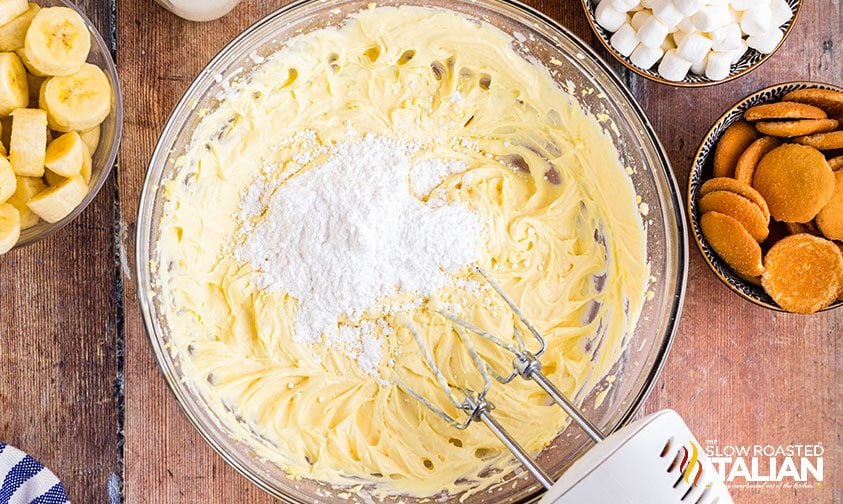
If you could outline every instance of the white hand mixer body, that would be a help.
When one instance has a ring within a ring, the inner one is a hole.
[[[732,504],[732,499],[708,457],[681,417],[673,410],[662,410],[625,426],[597,444],[571,466],[541,499],[540,504],[576,504],[601,503],[624,504]]]

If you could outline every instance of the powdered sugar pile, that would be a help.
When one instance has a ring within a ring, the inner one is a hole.
[[[268,202],[263,216],[249,232],[237,252],[238,259],[249,263],[258,271],[257,284],[259,288],[275,292],[285,292],[299,300],[294,339],[299,342],[317,343],[323,336],[338,344],[353,340],[362,368],[376,366],[380,356],[380,346],[370,336],[378,332],[368,327],[342,328],[348,335],[337,329],[339,320],[357,321],[368,310],[376,310],[390,294],[409,293],[420,296],[428,295],[450,282],[449,272],[454,272],[476,261],[480,252],[480,238],[483,226],[478,216],[462,203],[425,204],[410,193],[408,175],[419,168],[412,161],[416,146],[378,136],[369,135],[328,147],[326,162],[296,174],[275,190]],[[418,165],[438,179],[466,167],[452,161],[426,160]],[[428,176],[422,185],[428,190],[437,184]]]
[[[413,193],[418,196],[426,196],[449,175],[465,171],[467,167],[466,163],[456,160],[446,161],[438,159],[429,159],[419,161],[412,166],[410,173],[410,184]]]

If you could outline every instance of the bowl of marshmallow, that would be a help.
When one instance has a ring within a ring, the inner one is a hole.
[[[627,68],[648,79],[673,86],[694,87],[713,85],[737,78],[750,72],[769,58],[781,45],[789,34],[798,16],[802,0],[582,0],[590,25],[606,49]]]

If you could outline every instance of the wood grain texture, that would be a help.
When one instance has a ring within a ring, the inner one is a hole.
[[[111,176],[93,202],[79,218],[57,234],[35,244],[0,257],[0,404],[4,405],[0,418],[0,440],[13,445],[34,456],[59,475],[75,503],[109,502],[110,493],[119,492],[118,402],[114,394],[117,377],[118,306],[121,300],[115,296],[118,274],[115,261],[116,197],[116,174]],[[112,2],[87,0],[76,2],[92,20],[107,41],[113,42]]]
[[[806,318],[763,310],[731,294],[707,268],[696,248],[690,249],[690,277],[683,319],[667,366],[646,406],[647,412],[670,406],[685,416],[700,439],[717,439],[722,444],[757,444],[822,443],[826,448],[826,485],[821,489],[792,492],[735,491],[736,503],[791,503],[840,501],[843,479],[840,337],[843,326],[843,310]],[[182,21],[145,1],[135,0],[118,4],[119,66],[126,94],[126,124],[121,152],[120,189],[122,253],[132,271],[137,201],[141,183],[159,131],[179,97],[208,60],[241,30],[284,3],[265,0],[248,0],[223,20],[201,25]],[[224,463],[185,419],[156,367],[143,329],[131,271],[123,271],[126,345],[125,494],[128,503],[202,502],[207,503],[269,503],[270,499]],[[840,84],[843,73],[841,60],[840,7],[838,0],[807,1],[799,23],[785,47],[759,70],[738,81],[708,89],[676,90],[627,75],[627,81],[654,123],[674,165],[674,172],[684,191],[690,161],[705,130],[729,105],[760,87],[788,80],[815,79]],[[582,16],[578,0],[527,2],[560,21],[594,47],[599,46]]]
[[[159,133],[175,104],[192,80],[216,52],[250,24],[281,5],[277,2],[245,2],[223,20],[205,24],[196,24],[183,21],[148,1],[121,2],[117,9],[119,40],[143,41],[143,43],[121,43],[118,65],[126,92],[124,138],[121,148],[121,170],[120,187],[124,246],[120,252],[130,251],[127,261],[134,271],[134,238],[138,199],[146,168]],[[131,503],[159,503],[228,502],[268,503],[274,501],[227,465],[204,441],[184,416],[167,387],[153,359],[138,307],[134,280],[128,271],[124,271],[126,347],[125,482],[125,500]]]

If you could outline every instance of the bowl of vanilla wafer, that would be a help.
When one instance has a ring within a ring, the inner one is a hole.
[[[0,255],[53,234],[73,220],[88,206],[107,179],[116,159],[122,123],[122,103],[117,73],[109,47],[86,16],[73,4],[60,0],[39,0],[35,3],[24,0],[6,0],[0,3]]]
[[[698,150],[690,174],[687,205],[695,242],[712,271],[735,292],[754,303],[775,310],[808,314],[843,306],[843,89],[829,84],[806,82],[792,82],[769,87],[747,97],[727,111],[706,134]]]

